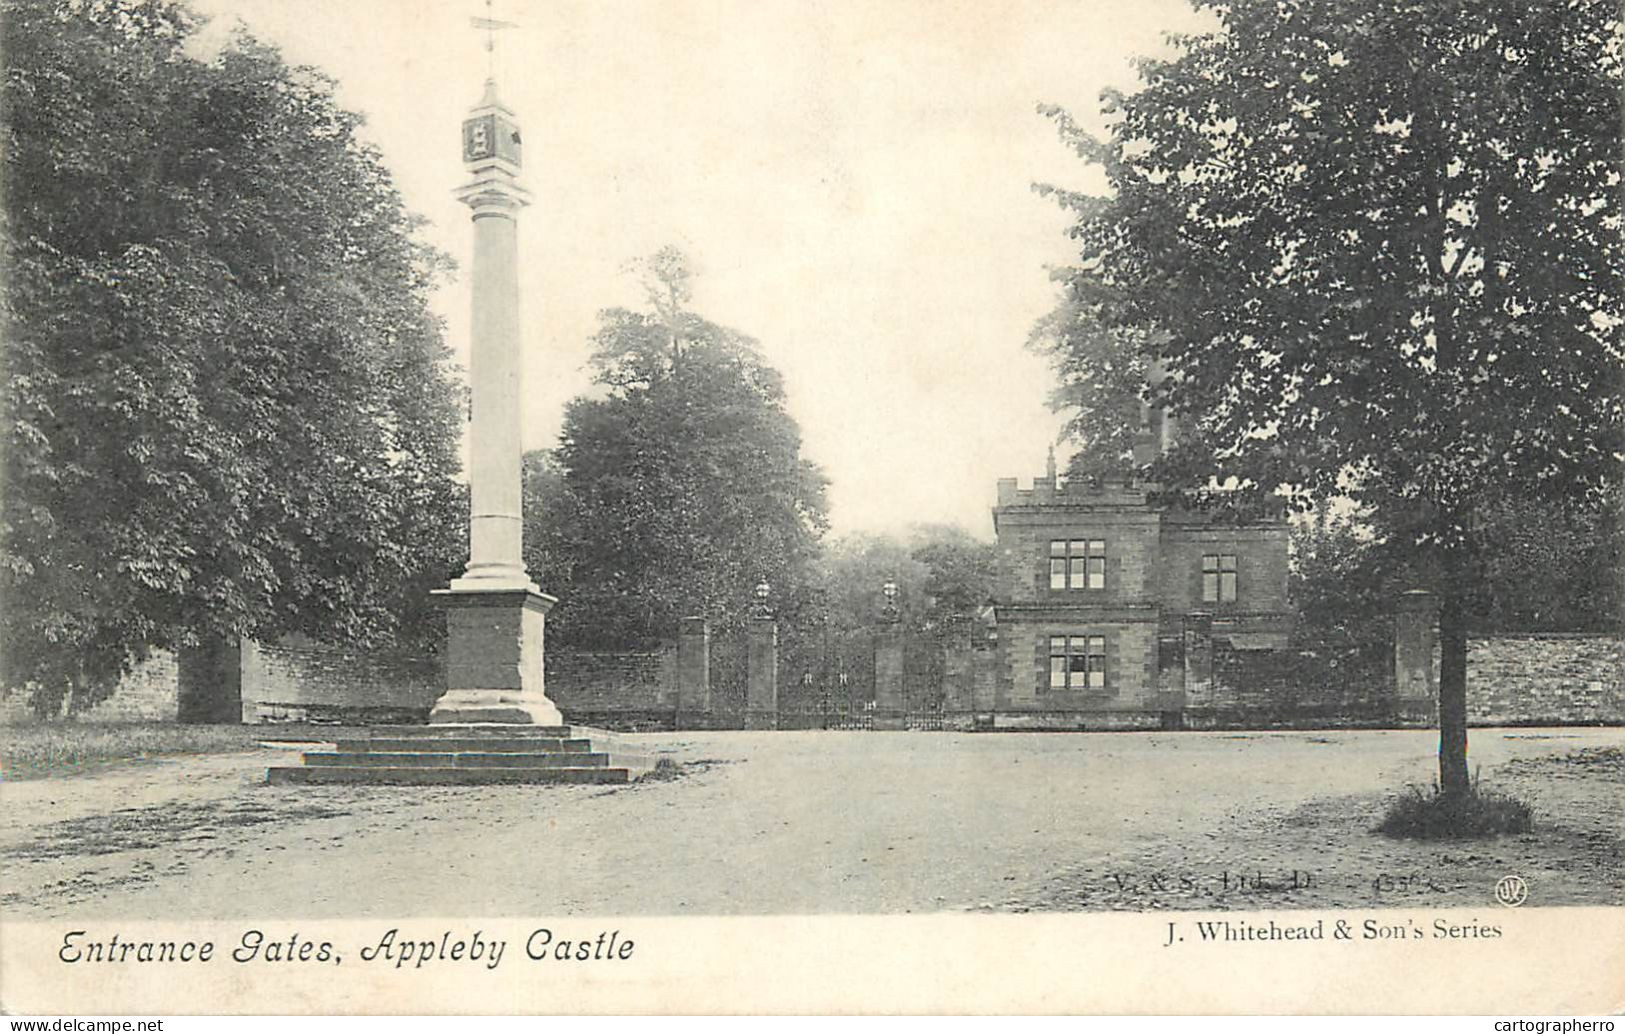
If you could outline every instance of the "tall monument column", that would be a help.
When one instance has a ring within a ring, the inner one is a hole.
[[[563,719],[543,690],[544,617],[557,600],[541,592],[528,576],[522,558],[521,484],[522,480],[521,408],[523,359],[517,264],[517,218],[529,196],[518,180],[521,164],[520,134],[512,112],[497,99],[494,81],[487,80],[484,95],[462,124],[462,155],[469,177],[456,196],[471,208],[474,236],[469,473],[471,501],[469,562],[464,574],[436,593],[447,610],[446,691],[431,711],[430,723],[504,723],[560,725]]]

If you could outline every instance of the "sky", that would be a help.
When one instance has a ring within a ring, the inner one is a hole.
[[[996,478],[1037,474],[1063,420],[1045,405],[1054,380],[1045,360],[1024,348],[1030,327],[1058,298],[1047,270],[1072,260],[1066,213],[1031,189],[1036,181],[1098,191],[1104,182],[1060,141],[1038,103],[1062,104],[1084,125],[1103,130],[1097,98],[1104,87],[1133,88],[1135,56],[1166,54],[1165,32],[1198,31],[1205,23],[1183,0],[547,0],[493,0],[493,16],[519,25],[501,34],[493,57],[468,19],[487,13],[481,0],[193,0],[220,33],[236,19],[295,63],[314,65],[337,79],[339,103],[366,116],[365,137],[380,149],[410,209],[430,220],[424,234],[468,270],[473,242],[468,210],[452,197],[462,179],[459,129],[490,71],[524,131],[524,181],[534,198],[520,218],[520,271],[525,340],[525,448],[554,446],[567,400],[590,388],[589,341],[604,307],[641,305],[643,291],[628,265],[670,243],[685,250],[697,271],[692,309],[759,339],[767,360],[785,375],[789,409],[803,431],[803,452],[829,475],[833,532],[899,532],[916,523],[948,523],[989,539]],[[468,355],[469,284],[462,274],[434,298],[460,362]]]

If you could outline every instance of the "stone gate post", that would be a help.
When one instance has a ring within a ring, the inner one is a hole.
[[[1438,702],[1438,599],[1428,590],[1414,589],[1401,593],[1396,603],[1394,649],[1394,673],[1396,705],[1399,716],[1411,720],[1432,722],[1436,718]]]
[[[878,730],[886,729],[899,730],[906,728],[904,678],[904,657],[902,637],[896,620],[886,620],[880,625],[876,632],[874,649],[876,706],[873,727]]]
[[[748,633],[746,723],[746,729],[777,729],[777,624],[772,616],[764,613],[751,618]]]
[[[957,629],[944,647],[944,714],[945,728],[968,728],[973,724],[974,704],[974,667],[972,638],[974,634],[970,629]]]
[[[708,622],[704,617],[692,616],[681,619],[679,629],[677,663],[678,694],[676,726],[682,729],[708,726],[711,707],[709,654],[710,648],[710,631]]]

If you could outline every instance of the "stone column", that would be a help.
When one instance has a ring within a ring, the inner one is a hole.
[[[678,642],[678,707],[677,728],[702,727],[707,724],[711,707],[709,657],[710,635],[708,621],[702,617],[681,618]]]
[[[760,615],[750,619],[748,636],[746,722],[746,729],[777,729],[777,625],[773,617]]]
[[[438,593],[447,610],[446,692],[431,711],[430,723],[502,723],[562,725],[562,716],[545,694],[543,668],[544,618],[556,601],[539,590],[526,573],[521,550],[521,414],[523,359],[518,282],[517,217],[529,197],[518,181],[520,162],[519,133],[511,112],[497,99],[494,84],[488,79],[484,96],[463,124],[463,158],[470,178],[456,194],[472,211],[474,250],[472,273],[471,427],[469,440],[470,520],[470,559],[464,574]]]
[[[906,727],[906,706],[904,682],[904,655],[902,638],[896,621],[886,621],[877,629],[874,647],[876,709],[874,715],[874,728],[878,730],[900,730]]]
[[[1184,695],[1186,708],[1213,708],[1216,704],[1213,688],[1212,615],[1203,611],[1185,615],[1183,634]]]
[[[517,220],[520,210],[528,204],[529,194],[518,182],[518,149],[497,148],[497,142],[517,133],[508,109],[497,100],[493,83],[487,80],[486,93],[465,122],[464,160],[471,179],[458,190],[457,198],[471,208],[473,221],[471,397],[471,430],[469,442],[470,514],[470,558],[466,571],[451,587],[524,589],[531,586],[521,555],[521,533],[523,346],[519,310]]]
[[[1417,589],[1401,593],[1396,602],[1394,650],[1394,667],[1396,706],[1400,717],[1420,721],[1432,721],[1436,716],[1438,701],[1438,600],[1430,591]]]

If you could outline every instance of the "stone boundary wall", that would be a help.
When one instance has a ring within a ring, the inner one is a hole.
[[[410,723],[422,720],[443,688],[440,667],[436,661],[392,656],[290,637],[273,644],[245,644],[185,658],[160,650],[136,666],[110,698],[79,717],[89,721],[174,721],[189,713],[216,716],[227,703],[246,722]],[[1398,700],[1392,655],[1380,650],[1334,657],[1300,651],[1244,651],[1214,637],[1209,704],[1179,713],[999,712],[987,683],[993,649],[947,658],[942,671],[945,728],[1052,729],[1427,727],[1436,723],[1435,702]],[[1475,725],[1625,725],[1625,635],[1534,633],[1474,637],[1469,642],[1469,720]],[[547,690],[571,723],[626,730],[735,727],[743,721],[709,694],[681,701],[679,649],[675,642],[634,651],[549,651],[547,658]],[[32,721],[21,693],[0,697],[0,722]],[[817,727],[809,717],[786,712],[784,727]],[[794,699],[778,702],[796,712]],[[200,696],[210,708],[194,709]]]
[[[112,696],[96,705],[83,718],[93,721],[173,721],[177,717],[179,668],[178,656],[168,651],[154,651],[147,659],[137,665],[122,681]]]
[[[1237,650],[1215,635],[1208,669],[1198,673],[1211,688],[1201,706],[1189,706],[1177,714],[1178,727],[1191,729],[1433,728],[1437,722],[1437,699],[1400,699],[1392,651]],[[1625,635],[1601,633],[1508,633],[1470,638],[1468,662],[1468,714],[1471,725],[1625,725]],[[995,712],[978,720],[978,727],[1017,730],[1108,730],[1158,727],[1156,714],[1064,711],[1047,713]],[[1431,644],[1434,692],[1439,654],[1436,636]]]
[[[437,662],[339,646],[291,636],[273,643],[243,642],[241,652],[242,718],[243,722],[300,722],[387,723],[422,721],[443,689],[440,668]]]
[[[678,706],[678,680],[677,643],[667,642],[652,650],[606,651],[548,650],[545,655],[545,689],[569,723],[628,731],[673,728]]]
[[[119,722],[123,721],[170,722],[177,720],[179,701],[179,663],[175,654],[165,650],[153,650],[147,659],[136,664],[110,697],[78,716],[78,720],[93,722]],[[36,717],[24,693],[19,691],[0,696],[0,724],[24,724],[35,721]]]
[[[1479,725],[1625,724],[1625,635],[1539,633],[1518,635],[1507,634],[1469,639],[1468,665],[1469,682],[1468,705],[1469,721]]]
[[[442,669],[437,661],[395,657],[291,638],[274,644],[245,644],[243,659],[243,721],[284,722],[412,723],[423,720],[445,687]],[[615,652],[553,650],[545,655],[547,692],[569,722],[618,729],[672,728],[676,703],[676,644],[664,644],[655,650]]]
[[[1397,722],[1392,656],[1389,650],[1348,651],[1304,650],[1238,650],[1216,636],[1212,648],[1212,691],[1204,707],[1187,707],[1181,721],[1187,728],[1274,728],[1393,725]]]

